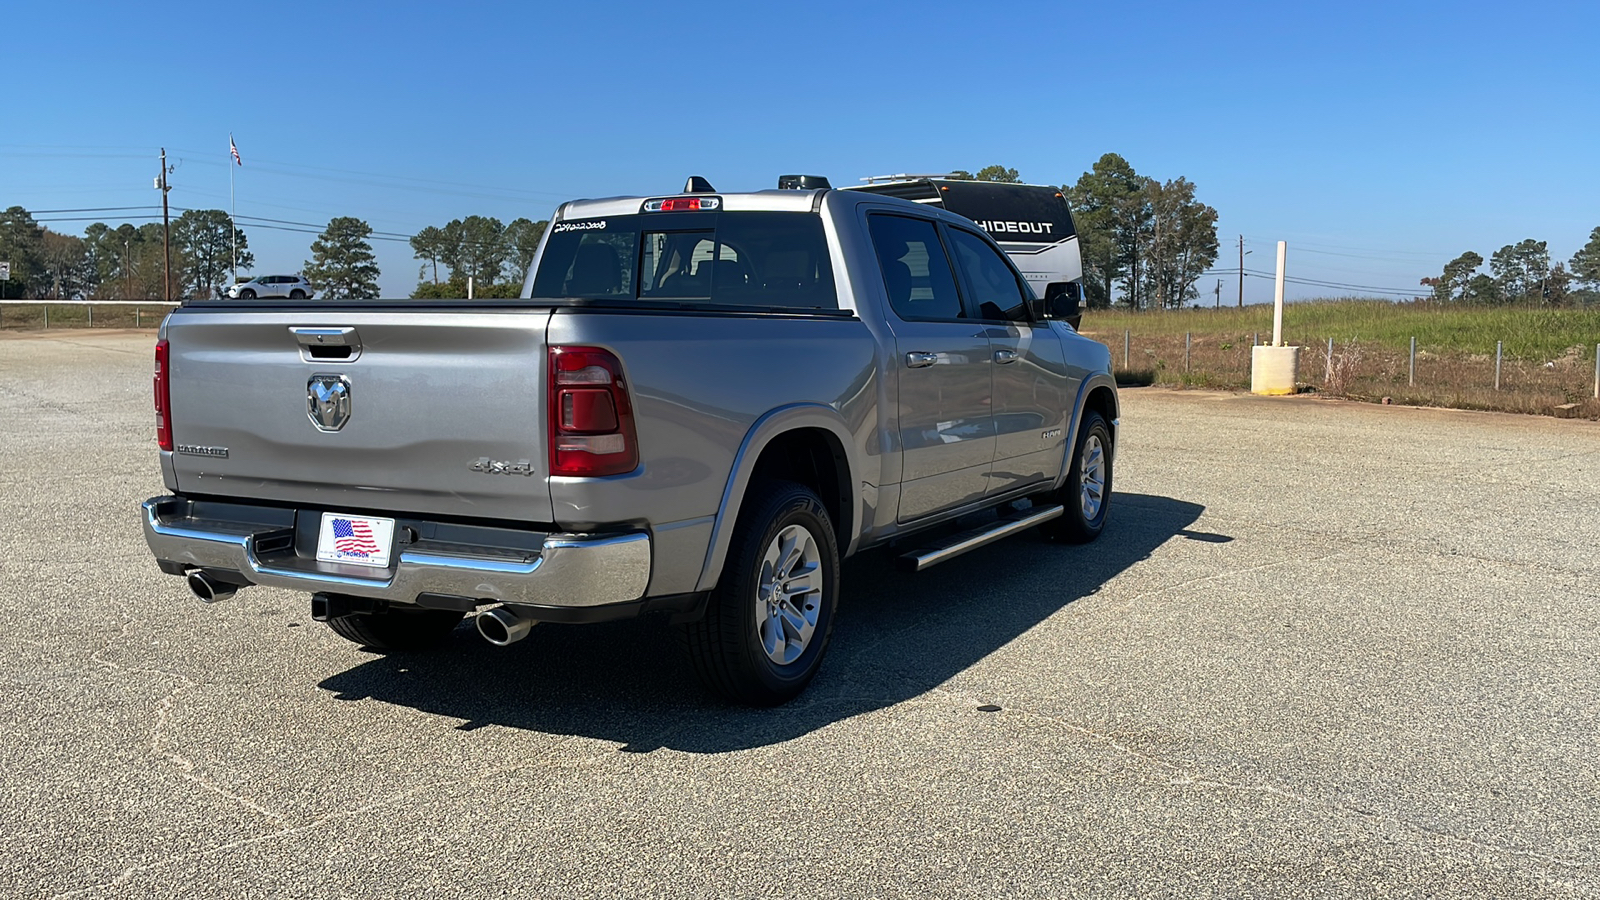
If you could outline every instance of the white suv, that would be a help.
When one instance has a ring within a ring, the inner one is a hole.
[[[270,275],[257,277],[228,287],[224,292],[225,296],[232,299],[282,298],[295,299],[305,299],[313,296],[314,290],[304,277],[297,275]]]

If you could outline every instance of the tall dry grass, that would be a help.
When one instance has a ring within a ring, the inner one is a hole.
[[[45,315],[48,308],[49,328],[81,328],[86,327],[127,328],[140,327],[153,329],[159,326],[162,319],[172,307],[156,304],[147,307],[125,306],[100,306],[88,307],[77,305],[35,304],[22,305],[0,304],[0,328],[12,331],[45,328]]]
[[[1303,346],[1298,381],[1311,390],[1361,400],[1390,399],[1403,404],[1547,414],[1558,404],[1581,403],[1579,415],[1600,419],[1600,403],[1594,399],[1596,345],[1600,343],[1600,309],[1449,308],[1403,305],[1367,300],[1330,300],[1290,304],[1285,311],[1285,341]],[[1108,345],[1120,377],[1129,382],[1234,390],[1249,389],[1251,343],[1271,340],[1271,307],[1240,308],[1192,309],[1161,312],[1089,311],[1084,318],[1084,333]],[[1495,342],[1503,345],[1500,388],[1495,390]],[[1410,338],[1418,339],[1414,385],[1410,368]],[[1185,333],[1192,335],[1187,366],[1184,347]]]

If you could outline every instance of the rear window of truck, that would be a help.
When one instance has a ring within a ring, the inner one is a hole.
[[[533,283],[532,298],[667,301],[695,305],[766,308],[837,309],[838,304],[821,217],[810,212],[694,212],[650,213],[556,222],[552,227]]]

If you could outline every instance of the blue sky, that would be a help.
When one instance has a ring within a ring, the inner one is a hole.
[[[693,172],[726,191],[771,187],[780,172],[824,173],[840,186],[865,175],[1009,165],[1033,183],[1072,183],[1105,151],[1122,154],[1144,175],[1195,181],[1199,198],[1220,211],[1221,269],[1237,265],[1236,235],[1245,235],[1249,268],[1271,270],[1274,240],[1289,240],[1291,276],[1409,291],[1465,249],[1484,254],[1530,236],[1567,260],[1600,222],[1600,63],[1595,60],[1600,6],[1576,3],[1097,4],[619,3],[314,3],[22,4],[6,12],[9,83],[0,117],[0,204],[37,210],[158,205],[156,152],[164,145],[174,165],[172,202],[179,207],[227,207],[229,132],[245,158],[236,174],[238,214],[321,225],[334,215],[358,215],[379,231],[403,234],[469,214],[545,219],[564,198],[672,192]],[[298,271],[313,235],[246,226],[258,273]],[[376,241],[385,295],[407,295],[419,270],[405,242]],[[1246,302],[1270,300],[1270,279],[1246,278]],[[56,221],[50,227],[78,234],[88,222]],[[1296,287],[1290,296],[1349,293]],[[1221,287],[1225,303],[1237,290],[1230,274]]]

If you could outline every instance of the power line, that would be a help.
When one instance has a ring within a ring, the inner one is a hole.
[[[1317,247],[1362,253],[1385,254],[1393,254],[1434,258],[1444,255],[1436,252],[1404,250],[1393,248],[1374,248],[1356,247],[1312,241],[1297,241],[1292,242],[1294,248],[1300,249],[1310,247]],[[1246,236],[1249,240],[1275,243],[1276,239],[1269,239],[1257,236]]]
[[[1421,261],[1394,256],[1379,256],[1319,250],[1294,245],[1295,253],[1308,253],[1318,255],[1401,263],[1416,264]],[[1438,254],[1432,254],[1431,258],[1437,258]]]
[[[103,212],[146,210],[152,210],[158,208],[155,204],[141,206],[109,207],[63,209],[29,210],[30,215],[44,215],[64,213]]]
[[[315,235],[321,235],[326,229],[326,225],[322,224],[244,215],[238,215],[236,221],[251,228]],[[103,217],[95,216],[52,215],[44,218],[35,217],[34,221],[41,224],[80,222],[99,222]],[[373,230],[368,235],[369,239],[409,244],[412,235],[400,232]],[[109,212],[126,210],[159,209],[155,206],[137,207],[113,207],[66,210],[38,210],[39,214],[87,212]],[[162,215],[158,213],[114,216],[114,220],[126,222],[162,219]],[[468,246],[493,246],[492,242],[463,240],[462,244]],[[170,208],[177,213],[206,211],[195,208],[174,206]]]
[[[1363,290],[1381,293],[1408,296],[1415,296],[1420,292],[1413,289],[1403,289],[1320,280],[1286,275],[1285,281],[1303,285],[1312,286],[1354,290]],[[1244,273],[1249,276],[1268,278],[1275,278],[1277,274],[1255,270],[1248,270]]]
[[[236,218],[255,228],[261,228],[299,233],[321,234],[327,226],[313,223],[241,215]],[[371,230],[368,237],[381,240],[409,243],[413,235],[397,232]],[[464,240],[460,243],[469,246],[494,246],[493,242]],[[191,211],[181,207],[173,207],[181,211]]]
[[[290,225],[316,228],[320,231],[326,227],[312,223],[242,215],[238,219],[282,225]],[[372,230],[372,234],[392,237],[409,240],[411,235],[395,232]]]
[[[284,163],[252,157],[252,168],[275,175],[348,184],[354,184],[478,199],[533,199],[514,195],[530,195],[571,199],[571,192],[557,192],[523,188],[455,182],[401,175],[395,175]],[[189,150],[182,151],[195,154],[194,158],[184,157],[180,161],[212,166],[229,165],[232,161],[212,160],[213,153]],[[466,188],[470,191],[450,190],[446,188]],[[336,174],[317,174],[323,172]]]
[[[69,222],[99,222],[104,217],[96,216],[78,216],[70,217],[34,218],[35,222],[43,224]],[[127,222],[141,220],[161,219],[161,214],[157,213],[129,216],[125,215],[113,217],[117,221]]]
[[[332,216],[343,215],[347,210],[324,207],[317,208],[275,203],[252,198],[249,205],[253,208],[261,208],[310,213],[318,216],[325,215]],[[221,193],[191,187],[184,190],[185,196],[221,199]],[[375,213],[390,216],[402,216],[407,214],[392,210],[367,207]]]

